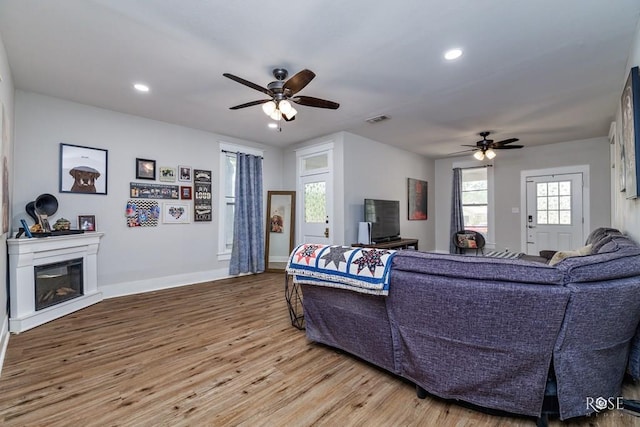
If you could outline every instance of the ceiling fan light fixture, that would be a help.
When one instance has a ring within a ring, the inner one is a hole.
[[[474,158],[478,160],[483,160],[485,156],[484,152],[482,151],[476,151],[473,155]]]
[[[265,114],[269,116],[271,116],[273,114],[277,107],[275,102],[273,101],[268,101],[262,105],[262,108]]]
[[[283,114],[287,116],[289,116],[290,110],[291,112],[292,107],[290,102],[286,100],[283,100],[278,103],[278,108],[281,112]]]
[[[494,150],[490,148],[487,151],[486,149],[485,156],[490,160],[491,160],[496,157],[496,154]]]
[[[270,116],[270,118],[276,121],[280,121],[282,119],[282,115],[281,111],[276,109]]]
[[[289,113],[286,113],[287,117],[291,120],[297,114],[297,110],[295,108],[291,107]]]

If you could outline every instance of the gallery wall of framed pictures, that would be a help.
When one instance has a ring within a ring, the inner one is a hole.
[[[144,182],[131,181],[129,185],[129,198],[126,208],[127,225],[131,227],[146,226],[156,226],[160,223],[165,224],[185,224],[193,222],[208,222],[212,220],[211,170],[197,169],[184,165],[166,165],[156,166],[156,160],[143,158],[136,158],[135,165],[135,174],[136,180],[144,180]],[[168,200],[160,205],[154,199]],[[148,201],[136,199],[149,199]]]

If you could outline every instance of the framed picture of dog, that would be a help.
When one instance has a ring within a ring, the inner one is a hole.
[[[64,193],[96,194],[107,195],[107,182],[108,150],[62,143],[60,145],[59,192]]]

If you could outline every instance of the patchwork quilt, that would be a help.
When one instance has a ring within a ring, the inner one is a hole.
[[[376,295],[388,295],[391,263],[396,251],[392,250],[369,248],[358,248],[335,245],[301,244],[291,253],[286,269],[296,283],[316,285],[347,289],[358,292]]]

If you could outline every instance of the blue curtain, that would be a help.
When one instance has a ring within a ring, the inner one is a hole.
[[[256,273],[263,272],[265,268],[264,241],[263,193],[262,176],[262,157],[242,153],[238,153],[236,167],[235,204],[233,244],[228,274],[235,275],[242,273]]]
[[[450,243],[450,253],[461,253],[461,250],[454,245],[453,238],[454,233],[464,229],[464,222],[462,202],[462,173],[461,168],[454,168],[453,172],[452,193],[451,198],[452,202],[451,207],[450,236],[451,236]]]

